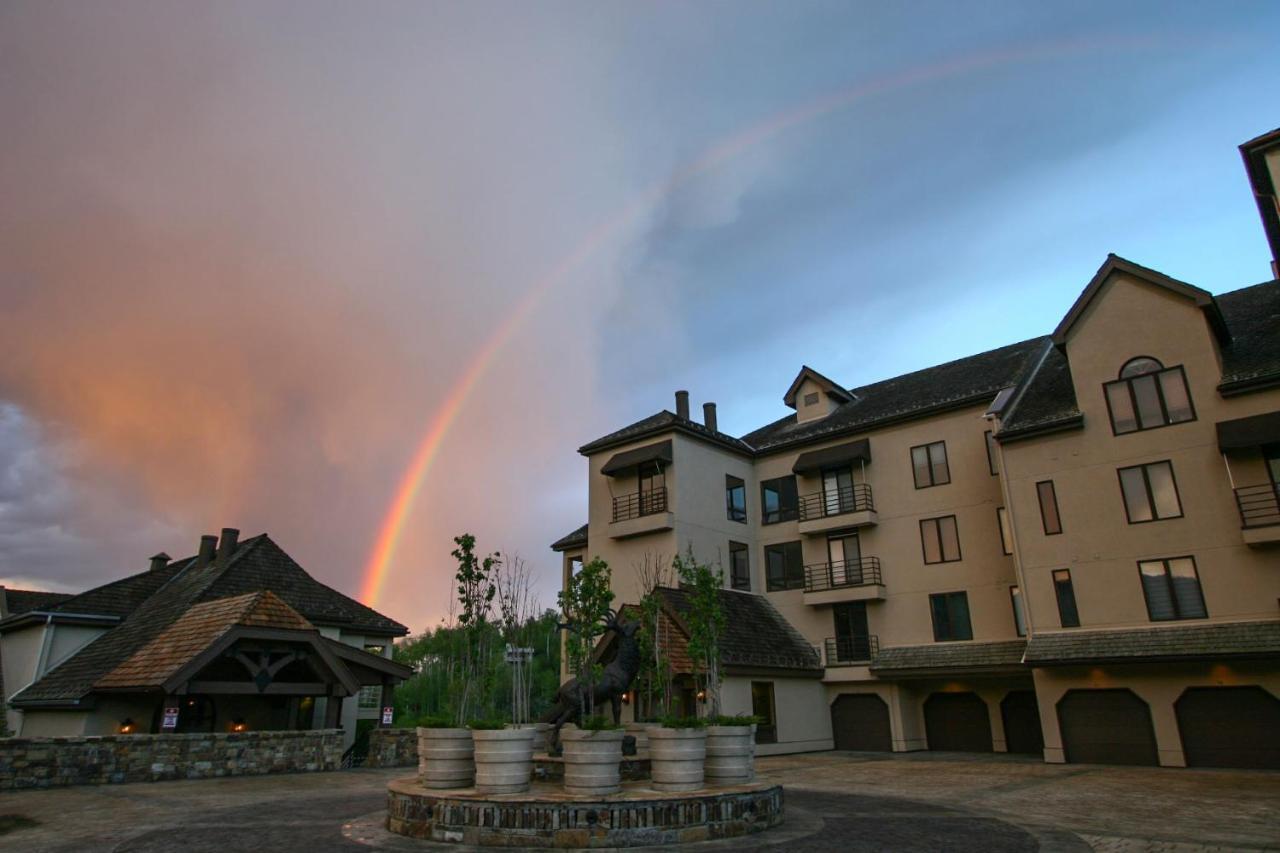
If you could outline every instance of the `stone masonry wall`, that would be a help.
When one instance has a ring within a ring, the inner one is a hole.
[[[343,751],[341,730],[331,730],[188,734],[156,734],[0,739],[0,791],[86,784],[103,784],[331,770],[340,769]]]
[[[368,754],[364,765],[368,767],[392,767],[417,766],[418,762],[417,733],[415,728],[378,728],[370,732]]]

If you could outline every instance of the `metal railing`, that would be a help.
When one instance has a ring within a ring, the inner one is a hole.
[[[1261,527],[1280,524],[1280,485],[1267,483],[1262,485],[1241,487],[1234,490],[1243,528]]]
[[[825,660],[827,666],[869,663],[878,652],[878,637],[873,635],[832,638],[826,638],[825,643]]]
[[[612,520],[615,522],[633,519],[667,511],[667,491],[665,487],[636,492],[612,498]]]
[[[804,588],[806,592],[817,592],[869,585],[877,585],[882,583],[879,558],[874,557],[861,557],[860,559],[813,564],[805,566],[805,584]]]
[[[805,495],[799,497],[799,521],[815,520],[826,517],[864,511],[874,511],[871,487],[867,484],[857,484]]]

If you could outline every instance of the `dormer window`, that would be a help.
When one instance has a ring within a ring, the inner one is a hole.
[[[1119,435],[1195,420],[1195,414],[1187,387],[1185,372],[1181,366],[1166,368],[1156,358],[1141,356],[1132,359],[1122,366],[1118,379],[1104,384],[1104,392],[1114,434]]]

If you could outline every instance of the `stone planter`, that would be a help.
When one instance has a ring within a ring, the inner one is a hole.
[[[534,730],[530,728],[495,730],[473,730],[475,770],[475,787],[478,792],[491,794],[527,792],[531,784]]]
[[[649,748],[649,732],[654,728],[658,727],[659,723],[643,722],[632,722],[625,724],[626,734],[634,737],[636,742],[636,748],[638,753],[647,752]]]
[[[417,728],[418,747],[419,777],[423,787],[432,789],[469,788],[474,783],[476,770],[473,758],[473,740],[471,730],[463,728]]]
[[[707,729],[672,729],[664,727],[655,727],[649,730],[649,746],[652,788],[662,792],[680,792],[697,790],[704,787],[704,767],[706,755]]]
[[[626,732],[619,730],[591,731],[578,730],[562,733],[564,768],[564,789],[566,793],[576,795],[600,796],[618,793],[621,789],[622,740]]]
[[[738,785],[754,781],[755,725],[736,726],[708,726],[707,731],[705,772],[705,780],[708,785]]]
[[[550,732],[553,727],[551,723],[527,723],[509,726],[509,728],[522,729],[529,729],[534,732],[533,741],[533,750],[535,754],[546,753],[549,747]]]

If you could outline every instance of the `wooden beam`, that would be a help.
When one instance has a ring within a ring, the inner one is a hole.
[[[218,681],[193,681],[188,683],[187,688],[188,693],[217,694],[291,695],[326,696],[329,692],[331,686],[322,682],[274,682],[261,691],[254,682]]]

